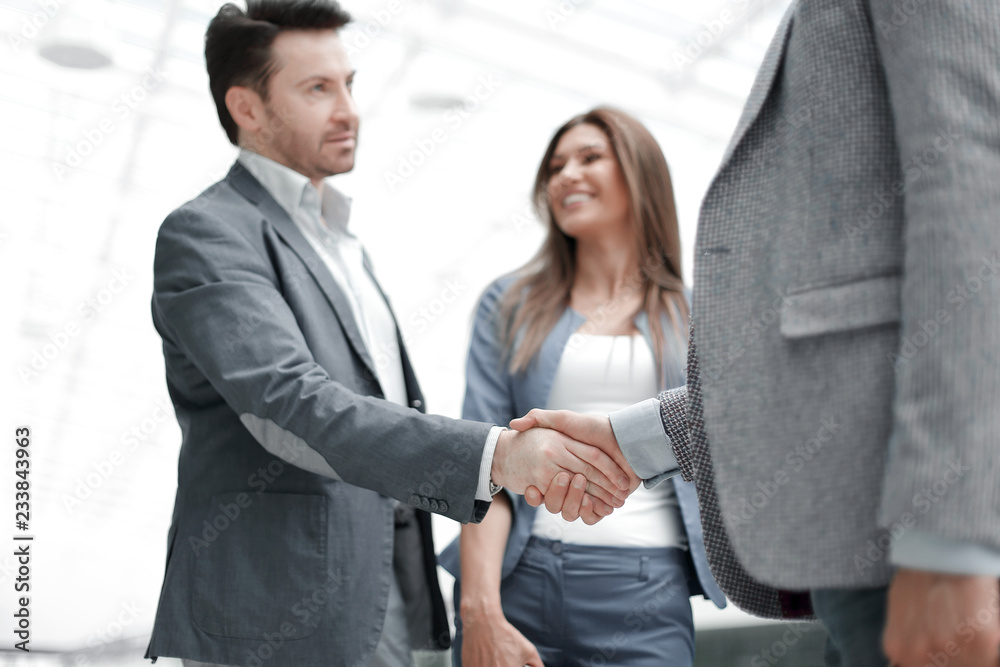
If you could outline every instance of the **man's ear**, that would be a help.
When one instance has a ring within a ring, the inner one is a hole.
[[[256,135],[265,123],[263,102],[258,93],[250,88],[242,86],[232,86],[227,91],[225,97],[225,103],[230,114],[239,128],[249,135]]]

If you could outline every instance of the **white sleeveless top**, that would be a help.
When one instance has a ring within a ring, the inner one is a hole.
[[[605,336],[576,333],[571,337],[562,354],[546,407],[553,410],[566,409],[578,412],[604,415],[657,395],[658,387],[655,358],[642,336]],[[626,500],[625,504],[593,526],[588,526],[581,521],[568,522],[540,507],[533,524],[532,536],[574,544],[629,547],[688,547],[680,511],[672,484],[664,481],[650,491],[641,486]]]

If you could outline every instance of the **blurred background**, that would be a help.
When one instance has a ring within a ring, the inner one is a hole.
[[[152,255],[157,227],[168,212],[225,175],[236,155],[218,124],[202,60],[204,28],[222,3],[216,0],[0,0],[0,202],[0,267],[4,304],[0,335],[4,356],[0,400],[4,443],[0,459],[0,494],[11,525],[0,555],[0,664],[140,665],[161,584],[180,436],[166,392],[159,341],[149,318]],[[657,137],[671,167],[681,220],[685,278],[689,282],[697,212],[787,0],[345,0],[356,21],[342,35],[358,71],[354,90],[363,119],[356,168],[333,183],[354,198],[352,229],[364,242],[395,309],[431,411],[457,417],[464,389],[463,369],[473,307],[487,283],[527,261],[544,236],[527,203],[534,171],[553,130],[570,117],[601,103],[619,106],[640,118]],[[695,601],[700,664],[820,664],[821,629],[768,623]],[[14,428],[31,426],[31,655],[15,651],[9,620],[14,608]],[[439,550],[458,532],[455,523],[435,518]]]

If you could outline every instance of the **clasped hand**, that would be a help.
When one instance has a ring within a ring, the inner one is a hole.
[[[509,424],[512,430],[501,434],[494,459],[493,480],[517,493],[522,493],[529,504],[536,507],[544,503],[548,511],[561,514],[567,521],[582,518],[585,523],[592,525],[622,505],[629,494],[637,488],[640,482],[621,452],[607,416],[583,415],[567,411],[535,410]]]

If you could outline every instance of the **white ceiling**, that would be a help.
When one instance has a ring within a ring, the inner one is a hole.
[[[2,384],[3,432],[12,438],[14,426],[32,426],[33,647],[72,652],[97,642],[127,607],[139,610],[121,636],[140,638],[150,629],[162,573],[166,535],[175,489],[179,429],[157,406],[167,400],[159,344],[148,313],[153,243],[158,225],[169,211],[225,174],[235,155],[214,115],[202,58],[204,28],[221,3],[205,0],[0,0],[0,202],[0,275],[4,289],[0,343],[6,351]],[[344,34],[358,70],[355,92],[364,117],[356,170],[333,181],[354,197],[353,230],[365,241],[387,293],[391,295],[432,411],[457,416],[464,386],[462,372],[472,309],[479,293],[492,279],[519,266],[535,251],[543,234],[526,209],[533,174],[551,132],[569,117],[602,102],[619,106],[642,118],[659,140],[673,171],[689,278],[697,207],[737,118],[757,67],[788,0],[504,0],[348,0],[345,5],[358,22]],[[38,56],[45,44],[73,37],[96,41],[114,61],[110,67],[90,71],[60,67]],[[10,619],[13,549],[1,549],[0,614]],[[440,127],[447,138],[424,160],[413,152]],[[392,188],[385,177],[410,159],[423,162]],[[478,90],[483,98],[462,117],[452,106]],[[13,498],[13,475],[0,479],[0,498]],[[436,300],[446,288],[460,292],[443,310]],[[439,548],[456,527],[439,520]],[[13,468],[10,446],[3,458]]]

